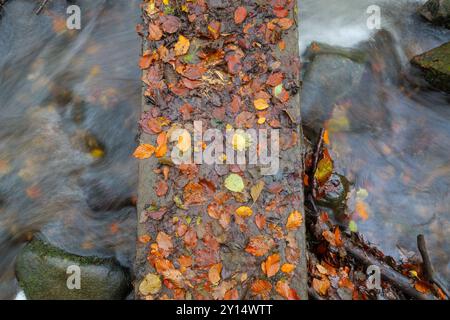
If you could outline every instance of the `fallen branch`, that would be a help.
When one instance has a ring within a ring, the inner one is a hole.
[[[380,267],[381,277],[389,282],[406,295],[413,298],[420,300],[433,300],[436,298],[432,295],[426,295],[419,292],[414,288],[412,283],[409,278],[403,275],[373,256],[362,249],[353,244],[350,239],[344,239],[344,246],[347,252],[351,254],[355,258],[366,266],[373,265]]]
[[[316,194],[317,186],[317,182],[315,178],[314,177],[320,157],[322,153],[323,145],[323,137],[325,130],[322,128],[319,133],[319,136],[315,151],[314,152],[313,164],[312,169],[310,172],[310,180],[312,183],[312,194],[315,198]]]
[[[447,297],[450,297],[447,287],[444,283],[439,275],[435,271],[428,253],[424,236],[420,233],[417,237],[417,243],[418,249],[421,255],[425,272],[425,276],[426,276],[429,282],[433,283],[437,286],[444,292]]]

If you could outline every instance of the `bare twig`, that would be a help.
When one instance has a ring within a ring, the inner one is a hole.
[[[43,0],[38,8],[35,13],[37,14],[35,15],[39,15],[41,12],[45,7],[50,0]]]
[[[435,271],[428,253],[424,236],[420,233],[417,237],[417,243],[418,249],[422,257],[423,264],[425,272],[425,275],[431,283],[433,283],[437,286],[444,292],[447,297],[450,297],[449,292],[446,285]]]
[[[319,136],[315,151],[314,150],[314,155],[312,168],[310,172],[310,176],[309,176],[311,183],[311,192],[314,198],[315,196],[316,198],[317,186],[317,182],[315,178],[314,178],[317,167],[320,157],[322,153],[323,145],[323,139],[324,131],[326,131],[322,128],[319,133]]]

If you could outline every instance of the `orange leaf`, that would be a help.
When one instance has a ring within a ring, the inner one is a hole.
[[[245,249],[245,251],[255,256],[264,256],[274,245],[275,244],[273,239],[263,235],[259,235],[257,236],[251,237]]]
[[[220,281],[221,279],[222,263],[217,263],[219,264],[215,264],[209,269],[208,276],[209,280],[212,284],[217,285]]]
[[[135,150],[133,154],[134,157],[138,159],[145,159],[150,158],[155,151],[155,147],[149,144],[140,144]]]
[[[281,266],[281,271],[285,273],[290,273],[295,269],[295,265],[293,264],[286,263]]]
[[[271,277],[273,276],[279,271],[280,267],[280,255],[278,254],[274,254],[270,256],[269,256],[265,262],[265,270],[267,277]]]
[[[278,294],[279,294],[286,299],[291,300],[300,300],[300,297],[299,297],[294,289],[290,288],[286,280],[279,280],[276,285],[276,290]]]
[[[277,23],[280,27],[283,30],[287,30],[293,25],[294,21],[292,19],[288,18],[280,18]]]
[[[206,199],[204,189],[202,185],[198,183],[189,182],[184,188],[184,197],[185,203],[186,205],[193,204],[200,204],[206,201]]]
[[[162,144],[164,145],[160,145],[156,148],[155,155],[158,158],[165,156],[165,155],[167,152],[167,144]]]
[[[414,285],[415,289],[420,292],[424,294],[426,294],[430,292],[430,287],[426,282],[422,281],[416,281],[416,283]]]
[[[257,294],[264,295],[268,295],[270,292],[272,288],[272,287],[271,283],[265,280],[258,279],[252,283],[251,288],[252,293]]]
[[[258,110],[264,110],[268,108],[269,108],[269,106],[268,102],[264,99],[261,98],[259,99],[254,100],[254,107]]]
[[[319,294],[323,296],[327,294],[328,290],[330,287],[330,282],[326,276],[323,276],[322,279],[320,279],[314,278],[312,282],[313,287]]]
[[[257,214],[255,217],[255,223],[259,230],[261,230],[265,227],[266,223],[266,219],[264,215],[260,214]]]
[[[355,210],[357,213],[361,218],[361,219],[365,221],[366,220],[369,218],[369,214],[367,210],[366,204],[362,201],[361,200],[357,200],[355,206]]]
[[[185,256],[183,255],[178,258],[178,261],[181,266],[186,268],[192,266],[193,261],[191,256]]]
[[[291,212],[288,218],[286,226],[287,230],[294,230],[300,227],[303,221],[303,219],[301,213],[296,210],[292,212]]]
[[[250,207],[246,206],[242,206],[236,209],[236,214],[241,217],[250,217],[253,213],[252,209]]]
[[[234,16],[234,20],[236,24],[240,24],[246,19],[247,15],[247,10],[245,7],[241,6],[235,10]]]

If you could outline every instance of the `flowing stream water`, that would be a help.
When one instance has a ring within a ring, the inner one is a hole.
[[[321,127],[328,128],[332,154],[337,171],[346,176],[352,184],[352,191],[349,196],[348,209],[360,232],[371,242],[378,246],[387,254],[400,258],[398,247],[417,252],[416,237],[420,232],[425,235],[436,269],[448,279],[450,272],[449,266],[450,242],[448,235],[450,231],[450,95],[429,88],[418,73],[409,63],[411,58],[450,40],[450,31],[425,22],[417,13],[417,8],[426,1],[394,0],[385,1],[373,0],[301,0],[300,5],[300,45],[302,52],[314,41],[336,46],[359,48],[367,55],[370,65],[364,69],[357,85],[346,82],[345,72],[332,81],[336,90],[349,90],[346,95],[340,95],[324,86],[305,85],[302,96],[302,112],[305,127],[316,131]],[[367,10],[370,5],[378,5],[381,10],[381,28],[385,31],[370,30],[367,25],[368,14]],[[357,63],[348,63],[349,68],[356,68]],[[321,71],[326,74],[332,70],[314,69]],[[325,76],[319,73],[318,78]]]
[[[27,240],[39,230],[51,243],[77,254],[116,257],[123,266],[130,267],[133,259],[135,238],[135,200],[137,181],[137,162],[131,158],[134,147],[141,95],[140,73],[137,64],[141,44],[134,27],[140,21],[139,0],[97,1],[80,0],[75,2],[82,8],[82,30],[69,31],[65,29],[66,9],[73,1],[51,1],[46,10],[36,17],[36,0],[10,0],[3,9],[0,21],[0,298],[13,297],[18,288],[14,275],[14,258]],[[368,74],[366,91],[347,101],[353,108],[348,121],[359,124],[342,130],[330,130],[331,150],[338,170],[350,179],[353,190],[364,190],[369,215],[367,220],[355,218],[360,231],[371,241],[398,258],[396,244],[414,251],[416,234],[425,233],[440,271],[449,275],[449,241],[450,131],[450,108],[448,95],[429,90],[413,95],[392,80],[400,71],[412,81],[416,79],[408,64],[409,58],[449,40],[449,32],[429,25],[413,15],[418,3],[404,0],[388,1],[386,5],[376,0],[301,0],[300,5],[301,48],[303,52],[312,40],[342,46],[355,46],[360,42],[371,38],[374,33],[366,28],[366,8],[377,2],[382,7],[383,27],[392,32],[395,55],[387,58],[397,70],[390,70],[377,81],[372,81],[375,75]],[[304,107],[305,125],[317,129],[325,124],[308,120],[322,110]],[[345,109],[333,113],[332,117],[341,117]],[[375,44],[371,47],[374,53],[382,49]],[[313,102],[313,92],[304,92],[303,96],[310,95]]]

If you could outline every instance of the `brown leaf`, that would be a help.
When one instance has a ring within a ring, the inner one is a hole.
[[[162,250],[169,252],[173,249],[173,245],[171,237],[162,231],[158,233],[156,240],[159,248]]]
[[[281,72],[276,72],[278,73],[274,73],[269,76],[266,82],[266,84],[270,86],[275,87],[282,83],[283,77],[283,73]]]
[[[151,23],[149,25],[149,37],[148,35],[149,40],[157,41],[161,39],[163,34],[160,28],[157,24]]]
[[[326,276],[322,276],[322,279],[313,278],[312,285],[316,292],[323,296],[327,295],[328,291],[328,290],[330,287],[330,282]]]
[[[265,216],[261,214],[257,214],[255,217],[255,223],[259,230],[265,229],[264,228],[266,224],[266,220]]]
[[[196,247],[197,243],[197,234],[194,228],[189,228],[187,232],[185,233],[184,238],[184,242],[186,247],[192,249]]]
[[[155,192],[158,197],[161,197],[167,194],[168,190],[168,185],[166,181],[162,180],[161,180],[159,181],[158,181],[155,187]]]
[[[165,15],[160,18],[160,20],[162,23],[162,28],[164,32],[171,33],[175,33],[179,28],[181,24],[181,22],[179,18],[175,16],[171,15]]]
[[[208,26],[208,30],[213,39],[218,39],[220,35],[221,25],[221,23],[217,21],[211,21]]]
[[[209,281],[214,285],[217,285],[220,281],[221,279],[222,263],[217,263],[219,264],[215,264],[209,269],[208,276]]]
[[[253,200],[255,202],[257,201],[265,185],[265,183],[263,180],[259,180],[255,185],[251,187],[250,193]]]
[[[201,184],[192,182],[189,182],[184,188],[184,200],[186,205],[193,204],[201,204],[205,202],[206,200],[204,188]]]

